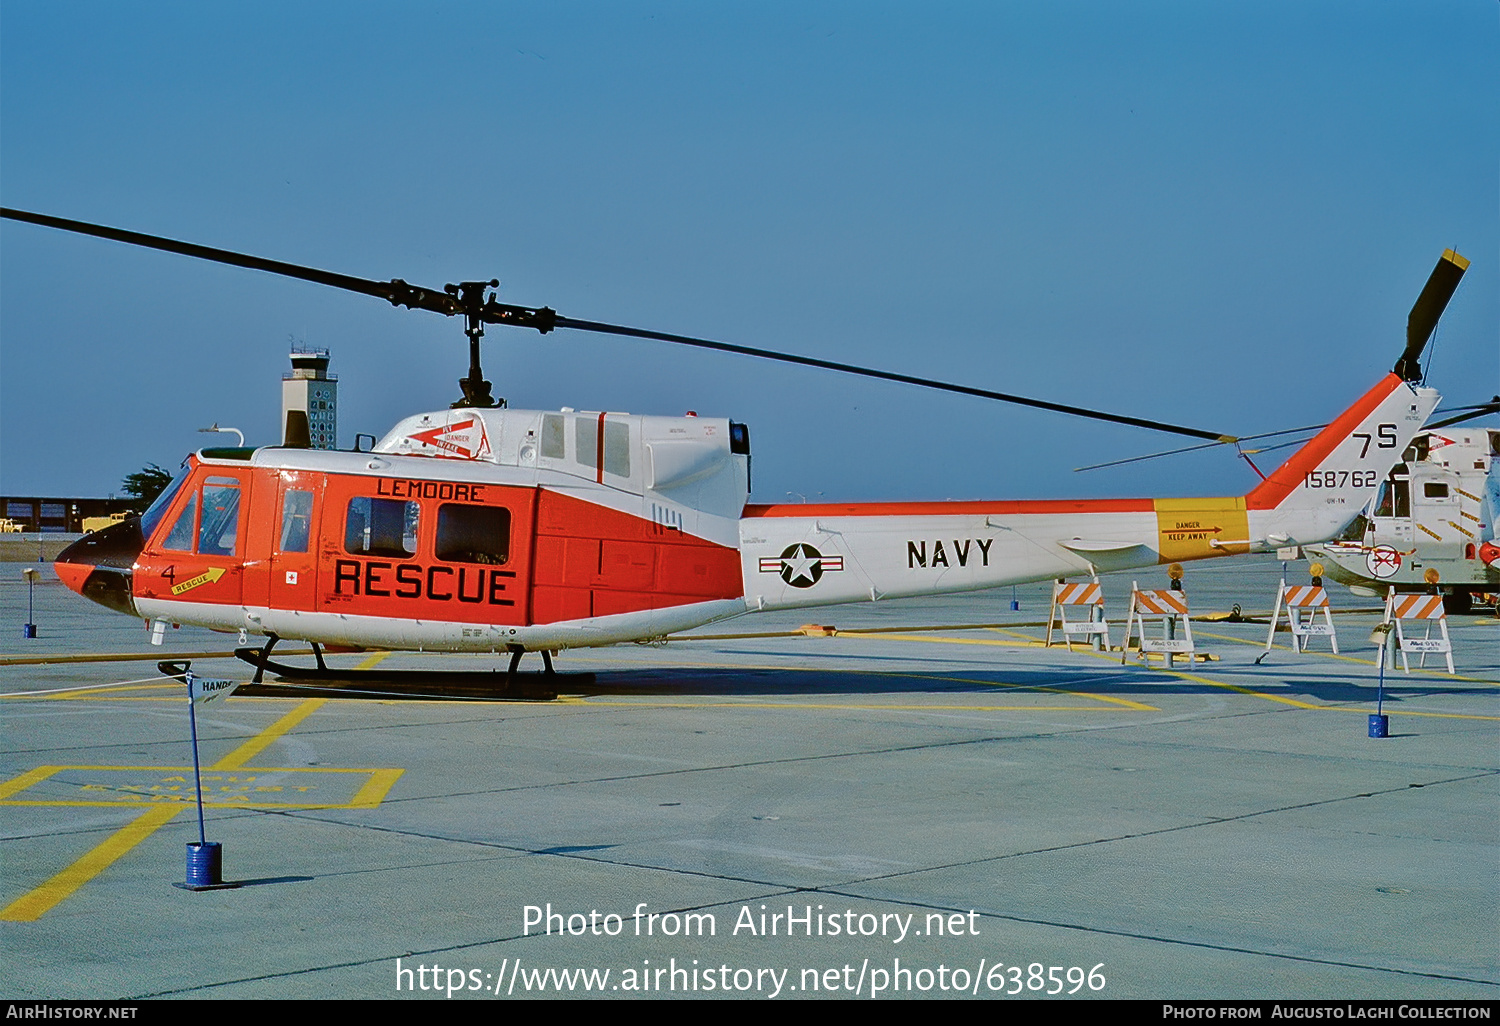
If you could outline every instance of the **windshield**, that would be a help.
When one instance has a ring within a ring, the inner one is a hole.
[[[185,458],[174,479],[158,496],[142,516],[141,527],[143,537],[149,539],[175,496],[181,489],[190,471],[189,461]]]

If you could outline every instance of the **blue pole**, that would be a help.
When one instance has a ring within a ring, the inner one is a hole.
[[[188,689],[190,717],[190,728],[191,732],[197,801],[198,818],[200,829],[200,846],[206,846],[206,835],[201,788],[201,776],[195,713],[192,697],[192,683],[193,675],[189,672],[183,675]]]
[[[1377,715],[1383,714],[1383,689],[1384,667],[1389,645],[1389,632],[1382,636],[1381,650],[1379,661],[1379,671],[1377,697]]]

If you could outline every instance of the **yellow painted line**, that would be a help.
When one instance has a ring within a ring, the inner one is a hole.
[[[727,663],[712,661],[676,659],[673,667],[683,668],[840,674],[948,681],[980,685],[987,688],[1062,694],[1089,699],[1138,711],[1160,712],[1156,707],[1129,700],[1030,684],[1016,684],[971,678],[904,672],[816,667],[797,665]],[[949,709],[964,711],[1107,711],[1078,706],[962,706],[945,705],[905,706],[853,703],[827,704],[803,703],[685,702],[668,703],[618,702],[581,697],[560,697],[555,703],[607,706],[678,708],[736,708],[877,709],[894,709],[906,711]],[[610,660],[583,657],[579,662],[612,663]],[[906,640],[925,642],[939,639],[915,636]],[[871,635],[862,636],[874,638],[892,635]]]
[[[1109,704],[1116,704],[1131,710],[1158,712],[1162,710],[1152,706],[1132,700],[1117,697],[1070,690],[1065,688],[1038,688],[1038,690],[1054,690],[1061,693],[1085,697]]]
[[[1002,641],[991,639],[964,639],[895,634],[867,635],[840,633],[840,637],[858,637],[927,643],[994,645],[1029,647],[1037,644],[1035,640],[1017,641]],[[1126,699],[1061,688],[1026,685],[1023,689],[1071,695],[1117,705],[1137,711],[1161,711],[1152,706]],[[1018,687],[1014,685],[999,685],[985,681],[968,681],[963,678],[944,678],[937,679],[962,680],[994,686]]]
[[[1335,711],[1368,714],[1369,710],[1365,708],[1333,705],[1318,705],[1222,682],[1201,676],[1164,668],[1151,668],[1152,672],[1164,673],[1194,683],[1199,683],[1313,711]],[[1500,717],[1476,714],[1436,713],[1402,709],[1397,715],[1437,718],[1450,718],[1500,722]],[[1101,656],[1105,654],[1090,651],[1086,654]]]
[[[1434,718],[1450,718],[1500,722],[1500,716],[1489,716],[1476,714],[1439,713],[1410,710],[1401,707],[1390,715],[1403,716],[1412,716]],[[1372,710],[1344,707],[1325,707],[1332,711],[1356,712],[1364,715]]]
[[[1033,641],[1004,641],[992,639],[975,639],[936,637],[887,633],[878,634],[840,631],[836,636],[842,638],[857,638],[871,640],[914,641],[918,642],[967,645],[1006,646],[1022,647],[1037,644]]]
[[[1200,676],[1163,668],[1154,672],[1162,672],[1186,681],[1204,684],[1300,708],[1312,710],[1327,710],[1335,707],[1309,703],[1283,696],[1275,695],[1223,682]]]
[[[998,628],[993,628],[994,632],[1010,636],[1021,640],[1028,644],[1036,646],[1045,646],[1044,640],[1023,634],[1017,631]],[[1095,654],[1090,647],[1089,653]]]
[[[1420,668],[1416,672],[1436,677],[1440,679],[1477,683],[1500,687],[1500,681],[1450,674],[1441,670]],[[1372,667],[1378,665],[1376,661],[1353,656],[1313,650],[1297,654],[1354,663],[1360,665]],[[1262,642],[1207,632],[1200,632],[1200,636],[1217,640],[1225,640],[1261,648],[1265,647]],[[1274,645],[1272,650],[1292,653],[1290,646]]]
[[[589,706],[647,708],[732,708],[755,709],[809,709],[843,711],[899,711],[932,712],[968,711],[1061,712],[1111,712],[1116,710],[1083,706],[993,705],[910,705],[867,703],[815,703],[719,702],[634,702],[590,699],[580,703]]]
[[[19,792],[45,779],[57,771],[62,767],[52,766],[39,766],[16,777],[0,785],[0,800],[6,799]]]
[[[1165,668],[1141,667],[1152,672],[1165,673],[1183,680],[1218,687],[1307,709],[1320,710],[1328,707],[1315,705],[1284,697],[1257,692],[1249,689],[1213,680],[1212,679]],[[1113,655],[1109,653],[1096,652],[1091,649],[1083,653],[1098,658],[1107,658],[1113,662]]]
[[[38,656],[0,656],[0,666],[35,665],[50,665],[72,663],[140,661],[160,661],[165,654],[177,659],[236,659],[235,651],[226,651],[162,651],[146,653],[87,653],[57,654]],[[311,648],[299,649],[280,649],[280,655],[312,654]]]
[[[41,885],[17,899],[0,911],[0,921],[25,922],[35,921],[173,818],[184,809],[184,805],[160,805],[149,809],[75,862]]]
[[[166,684],[156,684],[125,686],[107,691],[74,689],[60,691],[49,696],[44,696],[46,700],[70,701],[96,699],[106,699],[136,701],[181,701],[183,694],[182,686],[174,681]],[[155,692],[150,694],[128,694],[128,692]]]
[[[1362,710],[1341,706],[1320,706],[1204,678],[1161,667],[1151,667],[1154,671],[1166,673],[1192,682],[1201,683],[1308,709],[1362,712]],[[1477,683],[1500,687],[1499,681],[1448,674],[1442,671],[1419,668],[1418,672],[1444,680]],[[1328,652],[1305,651],[1300,655],[1310,655],[1373,667],[1377,665],[1375,661]],[[1419,715],[1431,717],[1491,720],[1500,718],[1476,714],[1420,713],[1403,710],[1401,715]],[[1263,647],[1261,642],[1201,631],[1198,636]],[[1274,650],[1290,652],[1290,647],[1277,645]],[[1097,657],[1105,654],[1088,650],[1084,653]],[[1000,631],[1013,634],[1016,632]]]
[[[1357,713],[1365,716],[1370,710],[1360,707],[1336,705],[1317,705],[1216,681],[1203,677],[1170,670],[1157,671],[1164,672],[1188,681],[1205,684],[1301,708],[1318,711],[1335,711]],[[1403,709],[1396,715],[1467,719],[1500,722],[1500,716],[1490,716],[1475,714],[1437,713],[1423,712]]]
[[[669,702],[616,701],[578,696],[567,698],[568,703],[595,706],[674,708],[745,708],[924,711],[944,710],[967,711],[1038,711],[1061,712],[1112,711],[1081,706],[990,705],[901,705],[880,703],[740,702],[733,701]],[[890,677],[946,681],[981,685],[987,688],[1034,692],[1044,692],[1096,699],[1140,711],[1161,711],[1154,707],[1121,699],[1105,699],[1099,696],[1028,684],[1012,684],[972,678],[902,672],[834,669],[819,667],[733,664],[713,662],[695,662],[688,665],[701,669],[763,670]]]
[[[238,769],[296,726],[328,701],[319,698],[305,700],[266,729],[242,744],[230,753],[208,767],[212,770]]]
[[[370,779],[355,795],[344,808],[374,808],[378,806],[399,777],[404,773],[403,769],[396,768],[372,770]]]
[[[187,807],[184,802],[153,806],[51,879],[17,899],[0,912],[0,921],[34,921],[96,876]],[[324,703],[325,699],[309,699],[209,768],[219,770],[238,768],[299,723]]]
[[[86,765],[60,765],[40,767],[0,787],[0,806],[82,807],[129,808],[147,804],[196,803],[196,796],[192,789],[169,793],[132,791],[129,785],[84,785],[83,790],[109,790],[131,797],[102,801],[55,799],[14,799],[9,797],[22,789],[12,786],[19,783],[29,786],[62,771],[87,771],[141,773],[149,775],[174,774],[186,781],[192,766]],[[249,790],[227,798],[214,799],[215,787],[206,787],[205,808],[234,809],[318,809],[375,807],[404,770],[387,768],[303,767],[254,767],[244,777],[242,782],[249,783],[266,774],[361,774],[369,777],[348,802],[281,802],[248,799]],[[257,785],[255,793],[265,793],[267,787],[279,792],[286,785]],[[209,775],[203,779],[210,782],[225,778]],[[229,777],[229,781],[240,781],[239,777]]]
[[[4,806],[58,807],[123,808],[139,808],[175,805],[196,807],[196,802],[192,794],[155,797],[141,796],[143,800],[136,802],[119,801],[101,802],[58,800],[37,801],[21,800],[11,800],[0,802]],[[348,803],[310,802],[306,803],[291,803],[213,801],[205,800],[204,809],[231,809],[272,811],[371,808],[376,806]],[[404,771],[394,770],[397,776]]]

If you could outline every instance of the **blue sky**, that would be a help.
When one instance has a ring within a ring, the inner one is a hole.
[[[1500,392],[1500,15],[1495,2],[948,3],[120,4],[0,3],[0,200],[7,204],[364,276],[428,285],[498,276],[504,300],[589,319],[713,337],[1240,434],[1328,420],[1390,368],[1403,344],[1406,314],[1442,249],[1454,247],[1474,262],[1438,332],[1430,379],[1456,404]],[[0,488],[10,494],[107,494],[144,462],[174,466],[212,421],[244,428],[252,443],[273,443],[289,340],[329,347],[341,382],[341,440],[452,401],[467,360],[460,324],[326,288],[7,222],[0,226]],[[513,406],[732,416],[752,426],[757,501],[1242,493],[1255,478],[1227,451],[1080,475],[1073,466],[1177,446],[1175,437],[642,341],[491,329],[485,371]]]

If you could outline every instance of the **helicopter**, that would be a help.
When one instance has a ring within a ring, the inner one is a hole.
[[[180,472],[144,514],[75,542],[54,563],[59,578],[85,598],[156,625],[182,623],[267,638],[263,648],[240,650],[261,676],[281,639],[310,642],[324,673],[321,647],[509,654],[508,683],[525,652],[540,652],[550,674],[553,654],[567,649],[651,640],[745,613],[985,590],[1014,584],[1314,544],[1336,537],[1366,504],[1438,403],[1438,391],[1422,384],[1420,355],[1470,262],[1450,249],[1439,260],[1408,317],[1407,344],[1392,370],[1245,495],[1193,498],[750,504],[750,428],[725,418],[510,409],[494,398],[479,361],[485,325],[579,330],[664,341],[965,394],[1233,445],[1235,436],[809,357],[593,321],[497,302],[498,280],[460,282],[440,290],[360,278],[135,232],[6,208],[4,218],[293,277],[464,319],[471,365],[451,408],[408,415],[367,448],[339,451],[310,448],[305,414],[289,414],[282,446],[205,448],[187,457]]]
[[[1448,613],[1469,613],[1476,597],[1500,593],[1500,548],[1496,536],[1496,519],[1500,512],[1500,429],[1454,429],[1453,420],[1428,426],[1404,452],[1365,509],[1332,541],[1307,548],[1309,556],[1327,562],[1329,575],[1359,595],[1383,598],[1390,588],[1402,593],[1433,590],[1429,576],[1436,571]],[[1479,408],[1488,412],[1500,411],[1500,398]]]

